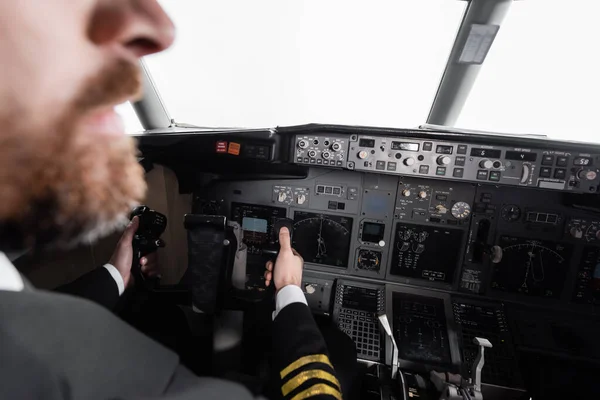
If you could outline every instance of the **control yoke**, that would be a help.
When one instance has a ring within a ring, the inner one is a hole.
[[[132,273],[134,277],[136,284],[144,286],[148,288],[155,286],[156,280],[146,279],[141,270],[140,261],[142,257],[147,255],[155,251],[159,248],[165,246],[164,242],[160,237],[165,230],[167,225],[167,220],[166,216],[143,205],[135,208],[130,215],[130,220],[137,216],[139,220],[139,226],[134,235],[132,243],[133,251]]]

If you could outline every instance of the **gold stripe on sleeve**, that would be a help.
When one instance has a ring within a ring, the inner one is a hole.
[[[286,396],[291,392],[307,381],[311,379],[320,379],[325,380],[335,385],[339,389],[341,389],[338,380],[331,374],[325,371],[319,370],[309,370],[302,372],[291,379],[282,386],[282,394]]]
[[[333,369],[333,367],[329,360],[327,356],[323,354],[317,354],[313,355],[310,355],[302,357],[298,359],[290,364],[279,373],[282,379],[290,373],[299,368],[311,363],[316,363],[316,362],[325,364],[329,366]]]
[[[296,395],[290,400],[301,400],[320,395],[330,395],[338,400],[342,400],[341,393],[337,390],[326,384],[321,383],[312,386]]]

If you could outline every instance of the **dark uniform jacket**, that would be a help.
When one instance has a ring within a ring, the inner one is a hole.
[[[87,298],[31,289],[18,292],[0,291],[0,399],[170,399],[174,400],[209,399],[253,399],[251,393],[239,384],[211,378],[199,378],[181,365],[177,355],[142,334],[117,318],[110,310],[118,300],[118,289],[110,274],[103,268],[99,268],[59,290]],[[299,400],[308,398],[341,399],[340,386],[328,357],[325,343],[308,307],[301,303],[293,303],[284,308],[275,319],[273,337],[274,368],[278,371],[282,396],[287,399]]]

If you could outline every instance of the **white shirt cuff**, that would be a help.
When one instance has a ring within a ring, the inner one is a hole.
[[[125,287],[123,278],[117,269],[112,265],[110,264],[106,264],[102,266],[107,269],[107,270],[115,281],[116,283],[118,288],[119,296],[123,294],[125,290]]]
[[[295,285],[290,284],[284,287],[277,293],[276,298],[276,308],[272,315],[273,321],[280,311],[288,305],[294,303],[302,303],[308,305],[304,294],[301,288]]]

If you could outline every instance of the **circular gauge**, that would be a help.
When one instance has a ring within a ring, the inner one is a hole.
[[[516,205],[507,205],[502,208],[501,213],[501,217],[505,220],[509,222],[513,222],[518,221],[521,215],[521,209]]]
[[[595,241],[599,239],[600,231],[600,227],[599,225],[595,223],[591,223],[587,229],[585,233],[585,237],[586,241],[590,242]]]
[[[422,231],[417,234],[414,235],[417,242],[421,243],[425,241],[429,235],[428,232],[424,231]]]
[[[363,249],[361,249],[358,256],[357,263],[357,268],[362,270],[373,271],[379,271],[381,262],[381,252]]]
[[[457,202],[452,206],[451,211],[452,216],[457,219],[462,220],[468,218],[471,212],[471,208],[469,204],[461,201],[462,202]]]
[[[406,241],[411,239],[413,235],[413,231],[411,229],[407,229],[405,230],[401,230],[398,232],[399,236],[401,239]]]

